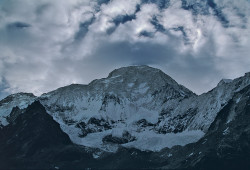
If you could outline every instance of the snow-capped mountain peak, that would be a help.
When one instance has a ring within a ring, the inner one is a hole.
[[[6,118],[10,115],[12,108],[16,107],[17,106],[21,109],[25,108],[35,100],[36,96],[35,96],[31,93],[18,93],[10,95],[9,96],[0,101],[0,128],[2,124],[2,126],[5,126],[9,124],[8,120]]]
[[[250,74],[246,72],[245,76],[232,80],[223,79],[213,90],[198,96],[183,86],[179,84],[169,76],[160,70],[147,66],[131,66],[117,69],[111,72],[108,77],[96,80],[87,85],[75,84],[63,87],[37,97],[30,94],[16,94],[8,97],[0,102],[0,118],[2,126],[8,125],[7,119],[13,107],[17,106],[22,109],[35,100],[39,100],[49,114],[59,123],[62,130],[67,133],[72,141],[77,144],[97,148],[108,151],[116,151],[119,145],[126,147],[134,147],[143,150],[151,150],[156,151],[166,147],[171,147],[175,145],[184,145],[191,142],[194,142],[201,138],[214,120],[218,112],[224,107],[234,94],[250,84]],[[167,138],[173,141],[184,141],[180,143],[176,142],[166,142]],[[144,145],[140,145],[143,141]]]
[[[230,83],[234,80],[230,79],[222,79],[218,84],[217,86],[224,85],[222,84],[229,83]]]
[[[158,134],[158,132],[155,128],[159,122],[160,114],[167,104],[175,108],[181,100],[192,96],[196,96],[195,94],[183,86],[178,84],[177,82],[160,70],[158,69],[147,66],[131,66],[117,69],[111,72],[107,78],[92,81],[89,85],[70,85],[42,95],[39,99],[46,108],[49,113],[59,122],[61,122],[61,126],[64,131],[69,134],[71,138],[75,143],[87,145],[88,138],[97,135],[99,136],[99,148],[106,147],[106,145],[102,143],[102,138],[111,134],[120,136],[127,131],[131,135],[137,136],[143,128],[141,126],[145,126],[153,136]],[[120,134],[117,133],[113,134],[114,130],[119,132]],[[92,143],[94,145],[98,144]]]

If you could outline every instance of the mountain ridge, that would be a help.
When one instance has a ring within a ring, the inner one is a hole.
[[[189,139],[182,143],[176,143],[176,145],[185,145],[196,141],[200,138],[207,132],[209,127],[216,117],[217,113],[223,108],[236,92],[250,84],[250,77],[248,73],[243,76],[231,81],[227,80],[222,80],[215,88],[208,92],[201,95],[197,95],[178,83],[159,69],[154,68],[147,66],[129,66],[114,70],[105,78],[94,80],[87,85],[72,84],[44,94],[38,97],[31,96],[26,99],[27,102],[22,104],[21,99],[4,107],[14,107],[21,103],[23,108],[35,100],[39,100],[46,109],[47,112],[59,123],[62,130],[70,136],[70,138],[74,143],[90,147],[96,147],[105,151],[115,152],[119,145],[138,148],[145,150],[149,149],[154,151],[158,151],[165,147],[171,147],[174,145],[170,142],[164,142],[167,138],[180,139],[184,138]],[[7,118],[9,109],[3,113],[2,109],[0,105],[0,117],[8,124]],[[148,144],[142,147],[139,142],[147,140]],[[126,138],[123,134],[133,137],[135,140],[131,141]],[[158,142],[156,147],[151,147],[157,138]],[[119,144],[119,141],[127,141],[127,143]],[[89,143],[93,138],[96,140],[92,143]],[[105,142],[107,138],[109,142]],[[145,135],[150,137],[145,138]]]
[[[68,140],[62,145],[55,144],[56,146],[51,145],[50,142],[44,145],[37,145],[36,141],[32,140],[28,148],[32,148],[33,145],[39,146],[36,150],[23,148],[23,144],[26,142],[27,138],[36,138],[39,133],[32,135],[29,124],[32,123],[32,131],[36,131],[37,128],[45,132],[48,131],[40,126],[51,126],[51,124],[57,124],[56,134],[63,133],[60,129],[58,124],[46,113],[45,108],[37,101],[29,105],[24,114],[19,114],[18,118],[5,127],[4,130],[0,131],[0,136],[4,133],[4,140],[1,140],[0,150],[2,154],[0,156],[0,169],[40,168],[41,167],[48,169],[67,169],[73,167],[79,169],[85,168],[110,169],[149,169],[172,169],[194,170],[202,169],[206,170],[213,169],[227,169],[232,170],[241,169],[243,170],[248,169],[250,157],[250,128],[249,124],[250,98],[250,84],[240,91],[236,92],[232,98],[218,114],[205,135],[197,142],[188,144],[184,146],[175,146],[172,148],[165,148],[157,152],[147,151],[143,151],[133,148],[128,148],[120,147],[115,153],[101,152],[98,150],[93,150],[72,144],[67,136],[63,135]],[[35,124],[32,117],[40,115]],[[10,155],[6,158],[6,146]],[[21,137],[21,143],[19,137],[23,132],[26,136]],[[12,135],[6,135],[6,131],[10,131]],[[16,143],[14,148],[11,143]],[[12,154],[8,148],[11,147]],[[63,143],[63,140],[56,140]],[[43,123],[39,120],[48,122]],[[53,148],[46,146],[47,144]],[[45,150],[41,149],[45,146]],[[44,141],[49,140],[45,138]],[[5,142],[7,140],[12,142]],[[53,132],[48,132],[52,134]]]

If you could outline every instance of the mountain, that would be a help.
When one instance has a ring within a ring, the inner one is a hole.
[[[222,79],[216,87],[210,91],[201,95],[197,95],[178,83],[160,70],[147,66],[131,66],[117,69],[113,71],[105,78],[93,81],[87,85],[74,84],[43,94],[39,97],[26,93],[13,94],[0,101],[0,119],[1,123],[0,134],[1,138],[0,145],[0,151],[2,155],[0,163],[8,167],[14,162],[13,168],[26,167],[35,168],[42,166],[48,168],[60,167],[65,168],[69,167],[82,168],[153,168],[176,169],[235,169],[239,168],[246,169],[250,157],[248,124],[249,102],[250,73],[233,80]],[[213,160],[218,166],[212,164]]]
[[[166,115],[162,122],[160,127],[164,129],[164,131],[170,132],[179,127],[182,130],[194,130],[199,129],[206,132],[217,115],[217,114],[228,102],[233,96],[237,92],[244,88],[250,84],[250,73],[246,73],[243,77],[237,78],[233,80],[224,80],[226,79],[221,80],[215,88],[208,92],[198,96],[193,96],[181,101],[177,107],[171,108],[168,105],[162,115]]]
[[[250,165],[250,127],[249,123],[250,119],[250,84],[248,86],[237,92],[234,95],[224,107],[218,113],[214,121],[209,128],[205,136],[196,143],[190,144],[182,148],[177,148],[170,151],[171,155],[174,155],[169,160],[169,164],[163,167],[165,169],[183,168],[198,169],[248,169]]]
[[[137,140],[132,143],[133,147],[141,147],[140,142],[145,140],[145,135],[151,135],[148,144],[143,149],[159,150],[166,145],[163,141],[165,140],[165,136],[161,135],[156,129],[159,123],[159,113],[161,113],[165,105],[177,106],[179,102],[185,99],[196,95],[192,92],[175,81],[170,77],[158,69],[146,66],[131,66],[114,70],[109,74],[107,78],[92,81],[89,85],[72,85],[60,88],[54,91],[41,95],[39,99],[49,113],[53,116],[56,121],[60,123],[61,127],[70,137],[73,142],[82,145],[101,148],[107,151],[116,151],[117,146],[109,143],[120,144],[124,144],[129,142],[133,139],[125,139],[124,134],[128,134]],[[150,146],[155,140],[155,138],[159,138],[161,145],[154,147]],[[120,141],[116,140],[118,137]],[[190,138],[191,140],[197,138]],[[196,135],[196,133],[191,135]]]
[[[22,109],[27,107],[30,104],[36,99],[36,95],[35,97],[32,93],[16,93],[18,94],[13,94],[9,96],[0,101],[0,129],[1,127],[1,126],[5,126],[9,124],[8,120],[6,119],[9,115],[12,109],[12,108],[17,106]]]
[[[145,152],[135,149],[121,148],[114,154],[102,159],[107,163],[103,163],[104,168],[120,169],[124,168],[129,169],[134,168],[163,169],[199,170],[212,170],[210,169],[219,170],[245,170],[249,169],[250,163],[250,127],[249,123],[250,119],[250,85],[249,85],[239,91],[237,91],[224,107],[218,113],[215,119],[208,129],[206,134],[197,142],[188,144],[184,146],[175,146],[171,148],[165,148],[158,152],[153,152],[151,151]]]
[[[45,169],[53,169],[61,162],[66,160],[70,162],[72,158],[70,158],[70,154],[73,154],[73,159],[76,158],[80,159],[82,157],[84,158],[82,163],[86,163],[89,161],[93,160],[92,155],[84,151],[83,147],[79,148],[75,146],[71,141],[67,134],[62,131],[59,124],[53,120],[53,118],[46,112],[45,108],[41,105],[39,101],[35,101],[25,109],[21,109],[18,107],[13,108],[11,113],[19,113],[16,119],[12,119],[8,125],[3,127],[0,131],[0,169],[41,169],[42,166]],[[84,152],[78,151],[80,148]],[[80,156],[78,156],[80,152]]]

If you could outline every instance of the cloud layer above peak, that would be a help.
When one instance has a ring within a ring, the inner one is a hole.
[[[208,0],[202,1],[194,0],[190,1],[184,0],[73,0],[69,1],[51,0],[34,1],[30,0],[1,0],[0,5],[0,87],[2,96],[11,93],[22,91],[35,93],[37,95],[73,83],[88,83],[94,79],[104,77],[115,68],[136,64],[145,64],[160,68],[179,82],[197,93],[201,93],[209,90],[213,87],[223,78],[234,78],[249,71],[250,59],[250,2],[246,0]]]

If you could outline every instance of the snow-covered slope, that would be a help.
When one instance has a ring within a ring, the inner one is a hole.
[[[170,77],[161,71],[157,69],[146,66],[132,66],[118,69],[110,73],[107,78],[92,81],[89,85],[70,85],[42,95],[39,99],[46,108],[49,113],[60,123],[63,130],[70,135],[71,139],[76,143],[86,145],[88,144],[86,139],[95,133],[99,136],[107,136],[111,134],[114,137],[121,137],[123,133],[127,132],[131,135],[134,134],[136,139],[138,133],[147,129],[151,133],[158,134],[158,132],[154,131],[154,126],[159,120],[159,115],[164,107],[166,105],[177,106],[179,102],[186,98],[196,96],[195,94],[175,81]],[[107,145],[102,142],[102,137],[100,137],[99,143],[104,144],[104,149]],[[116,143],[114,142],[106,142],[109,143]],[[96,144],[92,142],[94,146]]]
[[[64,132],[66,132],[74,143],[91,147],[96,147],[108,151],[116,151],[118,146],[133,147],[143,150],[147,150],[158,151],[165,147],[171,147],[175,145],[185,145],[189,143],[195,142],[201,138],[214,120],[218,112],[224,107],[234,94],[250,84],[250,73],[246,73],[245,76],[233,80],[223,79],[213,90],[198,96],[186,88],[179,84],[170,77],[158,69],[146,66],[131,66],[114,70],[105,78],[93,81],[87,85],[73,84],[42,95],[37,98],[31,94],[22,93],[9,96],[0,102],[0,123],[4,126],[8,124],[6,118],[10,113],[12,108],[16,106],[22,109],[35,100],[39,100],[46,109],[49,114],[57,121]]]
[[[209,127],[214,120],[217,114],[227,103],[231,99],[234,94],[250,84],[250,73],[246,73],[244,76],[233,80],[224,79],[220,81],[216,87],[212,90],[199,96],[193,96],[184,100],[179,103],[178,107],[172,108],[171,106],[167,106],[162,114],[163,115],[161,119],[162,120],[159,125],[159,130],[166,132],[173,131],[173,130],[177,131],[190,130],[201,130],[206,132]]]
[[[155,118],[165,104],[173,100],[178,101],[188,97],[195,96],[191,91],[178,84],[171,78],[159,70],[146,66],[130,66],[132,67],[121,68],[111,72],[107,78],[92,81],[89,85],[79,85],[75,84],[61,88],[57,90],[42,95],[40,99],[50,112],[58,118],[62,118],[66,121],[72,121],[87,120],[95,115],[99,117],[116,121],[120,120],[131,119],[131,121],[139,120],[143,118],[152,123],[156,122]]]
[[[15,93],[17,94],[13,94],[0,101],[0,127],[8,125],[9,123],[6,118],[8,117],[11,112],[12,108],[17,106],[21,109],[25,108],[35,100],[35,98],[37,97],[30,93]]]

